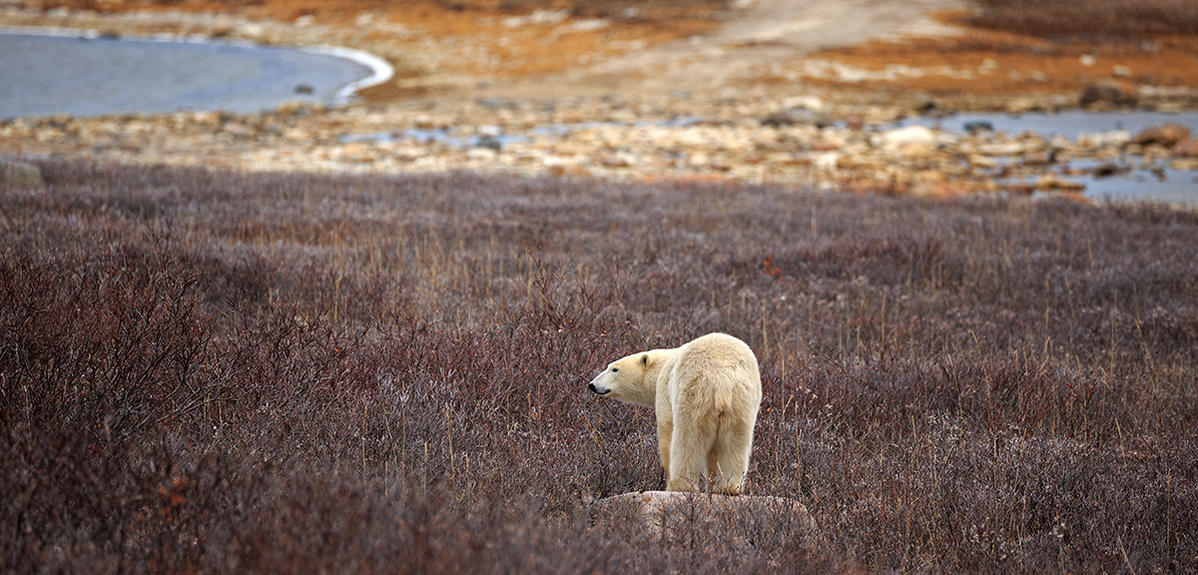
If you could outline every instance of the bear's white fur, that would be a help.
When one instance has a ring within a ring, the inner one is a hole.
[[[712,492],[735,494],[742,492],[750,455],[754,428],[762,394],[757,358],[746,343],[728,334],[711,333],[674,349],[658,349],[632,354],[613,362],[588,385],[598,395],[655,408],[661,461],[667,476],[667,491],[696,491],[701,478],[707,473],[714,477]]]

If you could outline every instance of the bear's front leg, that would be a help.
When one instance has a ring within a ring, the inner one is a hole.
[[[673,427],[672,421],[658,421],[658,432],[659,452],[662,466],[668,481],[670,469],[670,451]]]

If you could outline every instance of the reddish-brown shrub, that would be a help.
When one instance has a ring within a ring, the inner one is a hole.
[[[1198,570],[1198,388],[1197,215],[1153,206],[1092,207],[1017,199],[926,200],[830,195],[757,187],[629,184],[457,174],[397,178],[238,173],[45,162],[45,190],[0,189],[0,559],[5,571],[389,571],[436,572],[811,571],[881,569],[1007,572]],[[747,518],[727,534],[681,529],[654,538],[634,525],[589,524],[585,503],[592,498],[661,487],[651,412],[593,399],[583,385],[606,361],[634,349],[673,345],[714,329],[744,337],[761,358],[765,395],[750,473],[751,492],[798,498],[808,506],[822,530],[812,550],[799,545],[797,534]]]

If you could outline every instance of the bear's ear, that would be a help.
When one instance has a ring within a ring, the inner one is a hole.
[[[648,361],[649,357],[648,354],[643,354],[641,358],[641,362],[642,366],[647,366]]]

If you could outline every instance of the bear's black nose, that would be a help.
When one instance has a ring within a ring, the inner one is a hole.
[[[590,383],[589,382],[588,387],[592,392],[596,392],[597,394],[597,391],[594,383]]]

